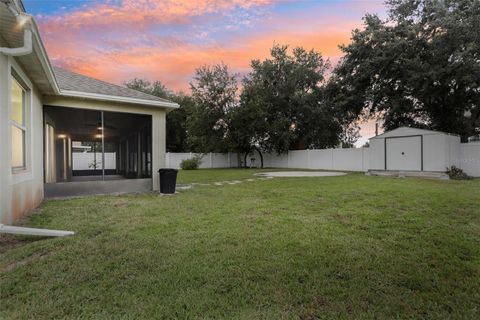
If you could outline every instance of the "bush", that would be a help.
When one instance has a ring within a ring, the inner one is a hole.
[[[455,166],[450,166],[452,167],[446,169],[448,170],[446,171],[450,178],[450,179],[457,180],[465,180],[470,178],[468,175],[463,172],[463,170]]]
[[[194,170],[198,169],[202,161],[203,156],[201,155],[196,155],[191,158],[182,160],[182,161],[180,165],[181,169],[186,170]]]

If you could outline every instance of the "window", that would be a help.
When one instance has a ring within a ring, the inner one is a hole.
[[[26,167],[25,160],[25,139],[26,135],[25,116],[26,91],[12,75],[11,96],[11,120],[12,154],[12,167],[15,169]]]

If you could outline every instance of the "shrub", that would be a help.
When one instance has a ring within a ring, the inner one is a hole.
[[[446,169],[448,170],[446,171],[450,178],[450,179],[457,180],[464,180],[469,179],[469,176],[463,172],[463,170],[455,166],[450,166],[452,167]]]
[[[182,160],[181,164],[180,165],[181,169],[186,170],[194,170],[198,169],[202,161],[203,156],[197,154],[191,158]]]

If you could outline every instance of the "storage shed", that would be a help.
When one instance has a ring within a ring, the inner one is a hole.
[[[386,132],[370,139],[370,170],[399,171],[416,171],[439,172],[445,172],[447,167],[454,165],[458,165],[458,156],[460,152],[460,137],[456,135],[436,131],[405,127],[402,127]]]

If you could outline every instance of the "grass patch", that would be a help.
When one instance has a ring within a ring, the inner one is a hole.
[[[74,237],[33,241],[28,239],[0,252],[0,318],[14,319],[95,318],[107,319],[172,318],[263,319],[369,318],[478,318],[480,309],[480,180],[450,181],[369,177],[357,173],[339,177],[301,178],[279,178],[221,186],[196,186],[170,198],[151,194],[139,194],[47,201],[25,222],[29,226],[76,230]],[[179,172],[179,183],[246,180],[259,170],[216,169]]]

